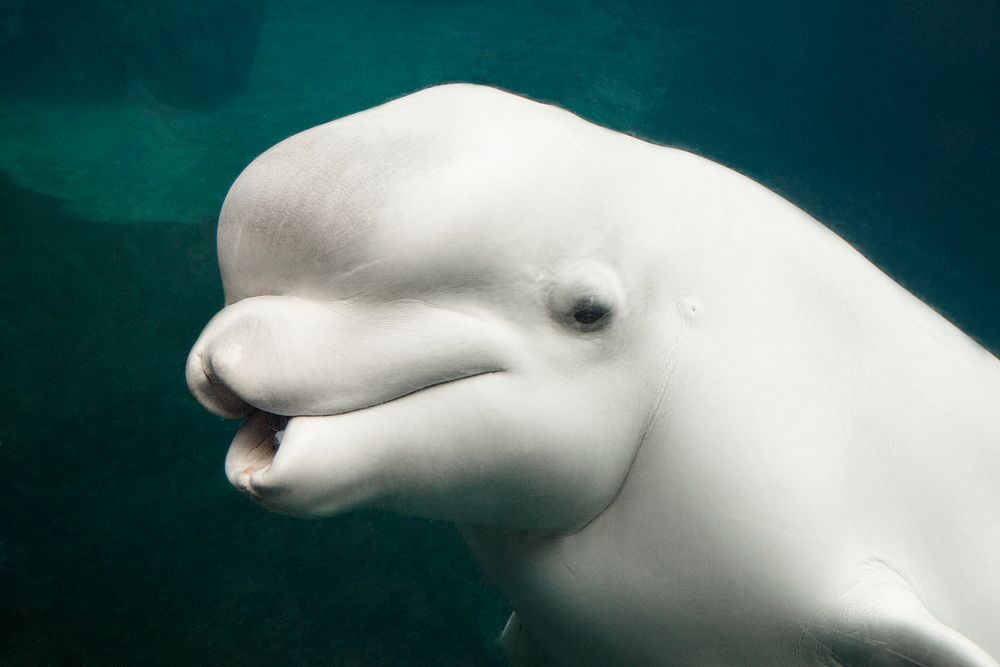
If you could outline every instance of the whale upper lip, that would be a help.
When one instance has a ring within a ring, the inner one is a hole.
[[[186,374],[191,393],[211,412],[227,418],[242,418],[253,408],[284,415],[323,416],[367,408],[449,381],[483,373],[500,371],[518,356],[518,338],[510,328],[488,313],[420,302],[384,303],[327,302],[290,296],[266,295],[244,299],[223,309],[208,324],[189,355]]]
[[[504,372],[504,368],[497,368],[480,370],[425,384],[406,392],[387,398],[363,404],[358,406],[321,415],[308,415],[319,417],[331,417],[361,411],[393,402],[426,390],[478,376]],[[299,415],[285,415],[254,408],[246,417],[246,421],[261,413],[265,415],[265,420],[272,433],[268,437],[273,437],[273,434],[286,429],[290,421]]]
[[[319,416],[333,416],[355,412],[386,404],[398,400],[425,390],[482,375],[503,372],[504,369],[497,367],[478,370],[452,377],[448,377],[437,381],[421,385],[413,389],[382,399],[355,407],[332,412],[326,415],[316,415]]]

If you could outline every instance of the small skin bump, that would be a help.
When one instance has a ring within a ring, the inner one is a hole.
[[[693,297],[689,296],[680,300],[678,304],[678,310],[683,319],[690,324],[694,324],[702,317],[704,309],[702,303]]]

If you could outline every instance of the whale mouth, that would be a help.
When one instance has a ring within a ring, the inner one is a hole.
[[[250,479],[253,474],[271,465],[284,437],[288,425],[293,418],[255,409],[245,420],[231,442],[226,458],[225,467],[227,477],[234,486],[252,496],[256,497],[250,485]]]
[[[263,500],[252,486],[252,476],[271,465],[285,438],[286,432],[297,416],[278,414],[255,408],[247,417],[231,443],[226,459],[225,467],[227,476],[232,484],[258,501]],[[308,415],[312,417],[335,417],[341,415],[370,409],[395,402],[418,393],[478,376],[502,372],[501,368],[485,369],[430,383],[386,399],[379,400],[325,415]]]
[[[264,436],[256,447],[263,447],[270,451],[270,459],[276,453],[281,444],[287,427],[292,417],[280,415],[263,411],[260,411],[263,426],[262,431]]]

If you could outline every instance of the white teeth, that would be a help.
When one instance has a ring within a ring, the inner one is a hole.
[[[283,439],[285,434],[285,430],[284,429],[277,431],[274,435],[274,437],[278,444],[280,445]]]

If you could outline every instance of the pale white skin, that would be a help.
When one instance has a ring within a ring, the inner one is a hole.
[[[228,417],[251,416],[231,446],[225,467],[231,482],[269,509],[321,517],[367,505],[458,522],[475,555],[517,611],[503,638],[513,661],[568,664],[788,665],[845,663],[994,665],[1000,646],[1000,362],[874,267],[841,239],[772,192],[713,162],[594,126],[563,110],[477,85],[436,87],[291,137],[252,162],[229,192],[219,223],[219,256],[228,304],[207,326],[189,358],[188,384],[207,409]],[[575,321],[582,303],[605,315],[592,324]]]

